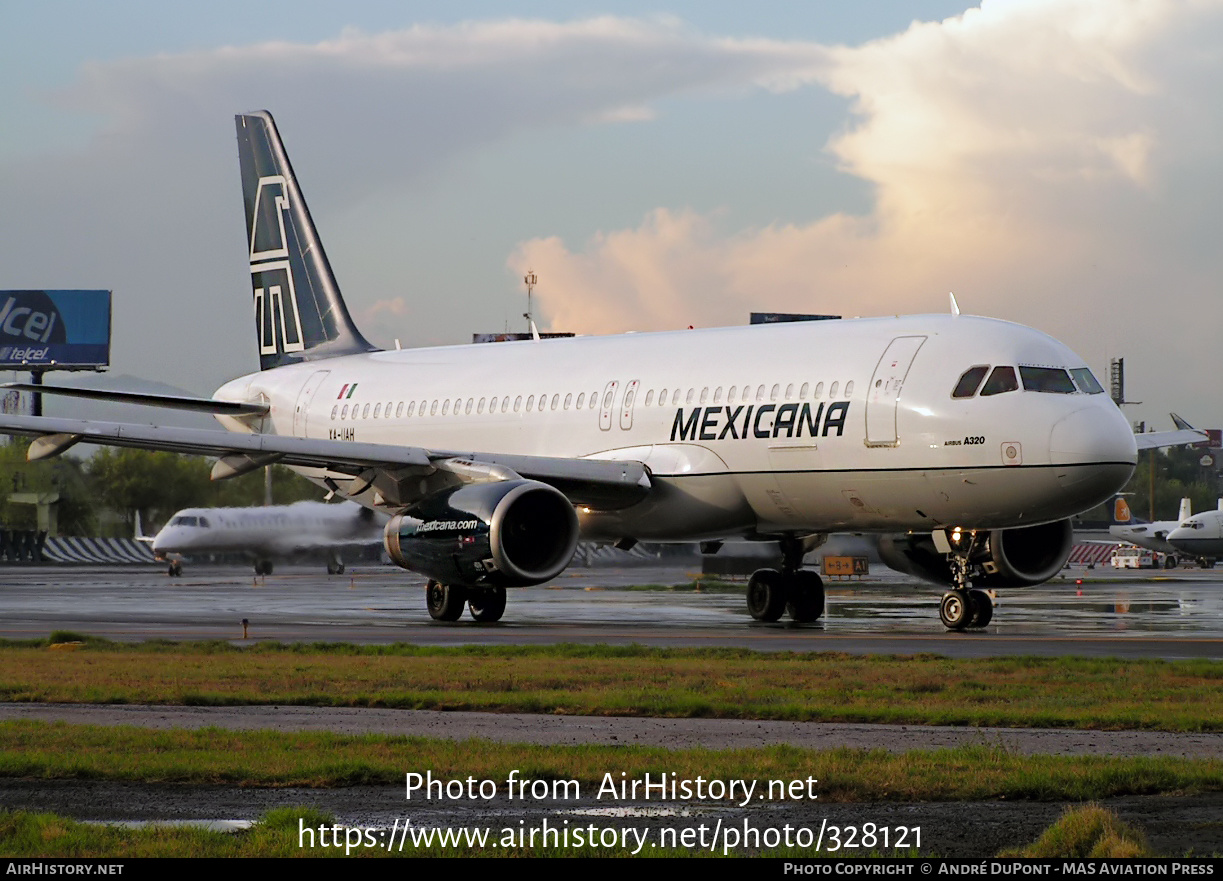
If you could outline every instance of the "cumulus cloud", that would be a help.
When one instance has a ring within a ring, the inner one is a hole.
[[[943,309],[950,288],[967,310],[1034,323],[1079,345],[1098,361],[1102,352],[1092,332],[1108,325],[1112,353],[1152,341],[1152,323],[1131,320],[1156,305],[1188,315],[1216,299],[1221,250],[1204,248],[1200,228],[1213,222],[1219,206],[1192,194],[1195,184],[1218,193],[1221,107],[1216,96],[1223,90],[1223,4],[1164,0],[988,0],[979,8],[940,23],[915,23],[903,33],[855,47],[831,47],[817,77],[827,88],[851,101],[853,118],[825,147],[843,170],[872,184],[874,208],[864,216],[829,215],[747,230],[720,230],[718,217],[660,207],[633,229],[604,232],[575,248],[551,237],[525,242],[509,261],[514,268],[532,265],[541,277],[540,300],[555,326],[578,332],[742,322],[750,309],[870,314]],[[1177,328],[1191,344],[1208,345],[1218,328],[1217,313],[1209,329]]]

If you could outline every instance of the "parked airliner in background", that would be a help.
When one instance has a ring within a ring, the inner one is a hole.
[[[1219,499],[1217,510],[1199,513],[1188,518],[1168,534],[1167,541],[1182,553],[1197,559],[1202,566],[1212,569],[1217,560],[1223,556],[1223,499]]]
[[[947,585],[940,618],[952,630],[986,624],[994,607],[983,587],[1040,584],[1060,570],[1073,544],[1069,517],[1111,497],[1129,478],[1136,460],[1136,436],[1080,357],[1044,333],[1011,323],[957,314],[828,321],[389,351],[378,350],[363,338],[348,313],[272,118],[261,111],[237,117],[260,372],[228,382],[210,399],[157,398],[153,403],[211,410],[230,433],[4,415],[0,431],[36,436],[27,455],[34,459],[58,454],[79,441],[216,455],[213,477],[223,479],[279,460],[342,496],[393,515],[383,535],[393,561],[428,577],[427,608],[435,619],[456,620],[467,606],[477,621],[497,621],[505,610],[506,588],[544,583],[565,570],[580,536],[629,546],[636,541],[709,541],[737,536],[779,543],[782,565],[754,573],[747,590],[749,612],[759,620],[813,621],[824,612],[824,590],[817,573],[801,569],[803,554],[837,531],[887,533],[891,563]]]
[[[253,559],[255,574],[271,575],[275,561],[289,561],[305,556],[326,556],[328,574],[343,574],[342,550],[380,545],[387,516],[352,503],[330,504],[319,502],[301,501],[290,505],[224,508],[190,508],[177,511],[159,532],[151,538],[137,535],[137,539],[149,542],[156,558],[168,562],[170,576],[181,575],[184,558],[213,554],[240,554]]]
[[[1110,534],[1119,540],[1166,555],[1164,562],[1166,568],[1175,568],[1178,561],[1177,556],[1184,553],[1168,541],[1169,534],[1191,516],[1191,499],[1181,498],[1178,519],[1171,521],[1139,522],[1134,517],[1124,497],[1118,496],[1114,502],[1114,524],[1109,527]]]

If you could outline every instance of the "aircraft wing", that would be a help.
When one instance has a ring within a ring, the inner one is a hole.
[[[1140,433],[1135,435],[1136,446],[1140,450],[1195,444],[1209,439],[1209,435],[1205,431],[1189,428],[1170,431]]]
[[[345,481],[344,493],[357,494],[373,486],[390,506],[406,506],[421,497],[421,479],[436,476],[453,484],[518,478],[534,479],[556,487],[575,504],[601,508],[624,508],[642,499],[652,486],[647,468],[638,462],[438,450],[415,447],[271,435],[45,417],[0,415],[0,433],[35,437],[26,456],[31,460],[55,456],[79,442],[220,457],[213,469],[214,480],[237,475],[271,463],[320,468],[334,474],[335,490]]]

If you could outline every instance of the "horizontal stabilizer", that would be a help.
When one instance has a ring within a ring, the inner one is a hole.
[[[266,404],[225,401],[207,398],[198,398],[96,389],[38,385],[26,383],[3,383],[1,388],[106,401],[236,416],[247,415],[264,415],[270,410]]]

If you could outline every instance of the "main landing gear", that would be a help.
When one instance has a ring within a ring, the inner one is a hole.
[[[471,588],[460,585],[446,585],[430,579],[426,588],[427,607],[430,615],[434,620],[445,621],[457,621],[462,615],[464,606],[468,606],[472,619],[482,623],[495,622],[501,619],[506,605],[506,596],[505,589],[500,587],[484,588]]]
[[[824,611],[825,599],[823,583],[818,574],[801,568],[803,555],[807,549],[801,540],[790,535],[780,542],[783,555],[782,570],[764,569],[755,571],[749,580],[747,592],[748,611],[754,619],[767,622],[776,622],[786,611],[795,623],[810,623],[821,617]]]
[[[977,541],[976,533],[964,533],[958,528],[948,533],[934,533],[937,547],[940,535],[946,535],[948,548],[938,548],[947,553],[953,584],[952,589],[943,595],[940,605],[940,619],[949,630],[960,631],[970,628],[981,628],[987,626],[992,619],[994,608],[991,596],[984,590],[969,588],[969,560]]]

